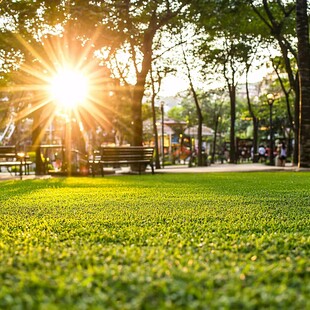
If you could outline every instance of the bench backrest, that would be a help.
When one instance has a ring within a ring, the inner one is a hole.
[[[0,158],[14,158],[18,155],[17,154],[16,146],[0,146]]]
[[[153,158],[154,148],[150,147],[130,146],[132,147],[101,147],[100,149],[101,159],[102,161],[115,160],[150,160],[150,162]]]

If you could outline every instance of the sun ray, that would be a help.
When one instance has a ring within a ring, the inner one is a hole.
[[[48,99],[44,99],[46,100],[39,100],[37,104],[33,104],[29,107],[25,108],[17,114],[16,118],[16,122],[17,121],[21,120],[28,116],[32,115],[34,112],[38,111],[44,107],[48,105],[50,105],[51,101]]]
[[[100,37],[101,33],[101,32],[99,28],[97,28],[92,37],[84,46],[81,56],[78,61],[77,64],[77,68],[81,69],[82,68],[84,67],[86,70],[90,71],[89,68],[90,70],[93,66],[93,63],[95,62],[90,61],[85,65],[85,59],[89,57],[90,54],[91,56],[91,52],[94,47],[93,44],[95,44],[98,38]]]
[[[33,48],[31,44],[25,41],[26,40],[22,38],[21,35],[17,34],[16,35],[16,36],[19,42],[25,47],[28,52],[35,57],[46,70],[51,71],[52,71],[52,67],[50,65],[40,53],[40,52]],[[42,51],[45,57],[46,55],[46,51],[43,47],[41,50],[41,53]],[[47,59],[50,59],[48,56]],[[34,73],[35,72],[31,73],[34,74]]]

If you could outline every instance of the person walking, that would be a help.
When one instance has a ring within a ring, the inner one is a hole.
[[[281,166],[285,166],[285,164],[287,156],[287,152],[285,143],[283,142],[280,149],[280,158],[279,156]]]
[[[266,156],[266,148],[262,145],[260,145],[258,151],[259,157],[259,161],[261,162],[265,162]]]

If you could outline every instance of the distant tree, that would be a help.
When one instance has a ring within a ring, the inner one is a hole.
[[[220,0],[222,1],[209,1],[208,6],[204,6],[200,1],[195,2],[195,7],[199,13],[200,17],[197,22],[198,27],[204,31],[199,49],[199,54],[205,65],[205,70],[208,75],[212,74],[213,78],[221,75],[221,79],[225,81],[228,91],[230,99],[230,162],[235,164],[236,160],[235,131],[236,113],[236,94],[237,86],[246,69],[246,62],[249,56],[249,48],[253,42],[253,35],[256,25],[254,21],[253,14],[247,7],[248,3],[244,1]]]
[[[155,165],[156,169],[160,169],[161,168],[160,164],[159,153],[158,132],[156,122],[157,120],[156,115],[156,107],[155,105],[156,99],[161,88],[163,78],[166,76],[169,71],[169,68],[162,68],[162,71],[159,67],[155,68],[152,65],[150,72],[150,79],[151,97],[151,101],[152,121],[154,137],[155,147]],[[163,114],[162,117],[164,117]]]
[[[198,141],[197,166],[201,166],[205,163],[203,163],[202,152],[202,136],[203,116],[202,111],[201,104],[199,101],[199,97],[193,80],[191,68],[186,54],[183,47],[182,51],[183,55],[183,60],[186,70],[186,75],[188,79],[189,83],[189,88],[194,100],[195,108],[197,117],[198,127],[197,135]]]
[[[168,117],[176,121],[183,121],[184,119],[183,112],[184,114],[184,109],[180,106],[175,106],[171,108],[167,113]]]
[[[244,55],[245,45],[239,41],[236,37],[231,37],[228,35],[223,38],[223,43],[222,48],[214,47],[213,48],[208,45],[207,44],[203,50],[203,56],[206,64],[214,63],[214,68],[217,72],[221,71],[226,82],[228,90],[230,101],[230,162],[235,164],[236,160],[235,132],[236,110],[236,97],[237,85],[241,76],[245,70],[243,63],[244,63]]]
[[[257,1],[251,0],[249,2],[253,10],[262,22],[264,27],[257,27],[260,35],[270,42],[270,38],[276,41],[281,52],[283,59],[284,68],[285,68],[290,86],[294,94],[294,119],[293,126],[294,124],[295,141],[299,140],[299,86],[299,79],[298,74],[294,70],[297,57],[297,47],[295,43],[296,36],[295,29],[295,1],[292,0],[288,1],[278,0],[280,1],[273,1],[261,0]],[[296,164],[298,161],[298,143],[295,143],[293,160]]]
[[[211,156],[211,163],[215,163],[215,156],[217,152],[221,152],[220,146],[221,142],[221,135],[223,132],[223,119],[229,118],[229,112],[227,98],[227,93],[221,88],[219,89],[214,89],[203,93],[201,98],[202,104],[202,108],[204,116],[204,122],[208,127],[212,128],[214,132],[213,136]]]

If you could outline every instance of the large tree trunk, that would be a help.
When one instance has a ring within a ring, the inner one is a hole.
[[[143,52],[143,57],[141,71],[136,68],[137,82],[133,90],[132,115],[132,146],[141,146],[143,142],[143,135],[142,112],[142,101],[144,94],[146,79],[148,74],[151,69],[152,61],[152,49],[153,39],[156,32],[155,26],[153,25],[156,20],[155,15],[153,19],[150,23],[149,29],[145,32],[144,37],[142,50]]]
[[[298,41],[298,62],[300,81],[300,128],[299,151],[299,161],[298,163],[299,167],[310,167],[310,54],[309,33],[309,29],[307,11],[307,0],[296,0],[296,25]]]
[[[142,100],[144,93],[144,89],[145,79],[143,82],[139,82],[135,85],[134,89],[134,93],[132,105],[132,139],[131,144],[134,146],[142,146],[143,140],[143,136],[142,115]]]

